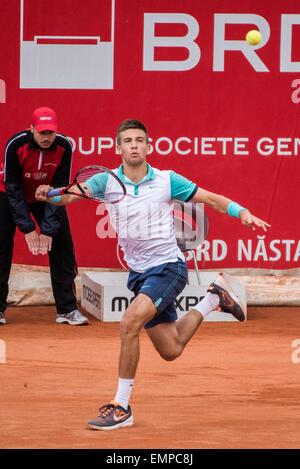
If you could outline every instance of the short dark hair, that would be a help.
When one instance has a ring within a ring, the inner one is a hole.
[[[121,138],[120,136],[121,132],[125,131],[129,129],[140,129],[144,131],[146,135],[146,142],[148,143],[149,138],[147,130],[145,126],[141,121],[134,119],[126,119],[119,125],[117,133],[117,144],[121,144]]]

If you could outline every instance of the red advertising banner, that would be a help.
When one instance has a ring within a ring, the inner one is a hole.
[[[207,209],[210,227],[207,239],[197,254],[200,268],[256,268],[283,269],[299,267],[300,254],[300,127],[299,112],[300,88],[300,0],[263,2],[256,0],[227,0],[223,1],[143,0],[52,0],[51,5],[45,0],[12,0],[1,4],[0,29],[0,79],[1,159],[4,155],[4,145],[12,134],[29,126],[33,108],[47,105],[57,110],[60,131],[70,138],[74,150],[72,174],[86,164],[100,164],[115,169],[120,163],[120,156],[115,153],[115,134],[119,123],[126,118],[136,118],[143,121],[148,129],[153,150],[148,160],[151,165],[163,169],[171,169],[187,177],[205,189],[225,195],[244,206],[272,225],[268,233],[249,231],[235,219]],[[106,208],[91,201],[68,207],[79,267],[119,267],[116,236],[111,236]],[[47,261],[44,256],[33,257],[28,252],[23,237],[19,232],[16,239],[14,262],[44,265]],[[249,29],[258,29],[262,36],[261,42],[253,47],[244,40]]]

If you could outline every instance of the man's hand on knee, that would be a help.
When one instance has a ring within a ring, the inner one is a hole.
[[[37,255],[39,252],[39,237],[38,233],[35,230],[31,232],[26,234],[25,235],[25,239],[27,243],[29,251],[34,255]]]
[[[39,253],[44,255],[51,251],[52,243],[52,237],[42,234],[40,234],[39,241]]]

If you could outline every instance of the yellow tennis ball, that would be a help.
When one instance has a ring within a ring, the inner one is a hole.
[[[260,43],[261,39],[261,33],[257,30],[250,30],[246,35],[246,41],[251,45],[256,45]]]

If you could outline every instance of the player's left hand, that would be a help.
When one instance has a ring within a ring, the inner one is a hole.
[[[262,228],[266,232],[271,225],[257,217],[253,215],[247,210],[242,210],[240,213],[240,217],[242,224],[250,228],[255,232],[256,228]]]

